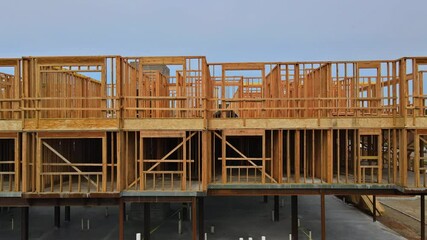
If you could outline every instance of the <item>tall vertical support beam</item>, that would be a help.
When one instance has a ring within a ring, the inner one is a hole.
[[[36,134],[36,177],[35,175],[36,183],[36,192],[41,192],[42,188],[41,183],[41,172],[42,158],[41,154],[42,150],[42,141]]]
[[[277,222],[279,221],[279,196],[275,195],[277,196],[274,196],[274,221]]]
[[[279,183],[282,183],[283,179],[283,165],[282,167],[283,161],[283,130],[274,130],[276,131],[272,131],[273,137],[273,157],[272,161],[273,167],[273,176],[275,180]]]
[[[70,216],[71,218],[70,210],[70,206],[65,206],[64,211],[64,217],[65,221],[70,222]]]
[[[415,187],[420,187],[420,149],[424,149],[422,148],[420,148],[420,138],[417,129],[414,134],[414,152],[415,156],[414,157],[414,165],[415,183]]]
[[[225,99],[226,95],[225,78],[226,72],[224,68],[224,66],[222,66],[221,69],[222,69],[221,82],[221,118],[226,118],[226,112],[225,114],[226,106]]]
[[[120,240],[124,240],[124,230],[125,208],[125,204],[124,202],[120,200],[119,203],[119,214],[118,218],[119,222],[119,235],[118,239]]]
[[[407,151],[407,129],[402,129],[400,135],[399,163],[400,167],[400,185],[403,186],[407,186],[407,170],[408,166]]]
[[[25,131],[22,135],[22,188],[22,192],[28,192],[28,154],[27,154],[29,150],[27,147],[28,141],[28,133],[26,132]]]
[[[326,179],[327,183],[332,183],[333,181],[333,131],[332,129],[328,129],[326,132],[326,142],[327,140],[326,149],[326,160],[325,165],[326,169]]]
[[[29,207],[22,207],[21,210],[21,240],[28,240],[29,238]]]
[[[299,183],[300,181],[300,130],[296,130],[295,133],[295,160],[294,164],[295,174],[295,183]]]
[[[265,184],[266,176],[266,134],[264,129],[262,136],[262,172],[261,181],[264,185]]]
[[[292,239],[294,240],[298,240],[298,196],[294,195],[296,196],[291,196],[291,223]]]
[[[123,131],[120,131],[116,133],[116,141],[117,165],[117,174],[116,185],[117,191],[121,191],[124,190],[125,186],[124,186],[126,174],[124,174],[124,165],[122,161],[124,161],[125,158],[122,157],[123,152],[123,147],[125,146],[122,141],[123,141]]]
[[[15,191],[19,191],[20,189],[20,178],[21,180],[20,171],[21,173],[20,168],[21,168],[20,159],[21,154],[20,153],[20,140],[21,138],[18,133],[16,137],[14,140],[14,158],[15,176],[14,183],[15,181],[15,185],[14,187]]]
[[[377,144],[378,151],[377,149],[378,159],[378,183],[380,184],[382,183],[382,179],[383,173],[382,175],[383,167],[383,158],[382,153],[383,155],[382,140],[382,131],[380,130],[377,141],[378,146]]]
[[[210,96],[209,91],[209,82],[207,81],[207,77],[209,74],[209,69],[207,65],[206,58],[202,58],[202,96],[204,96],[203,100],[202,98],[203,114],[204,124],[204,128],[207,129],[207,125],[208,125],[207,121],[208,117],[208,104],[207,100]]]
[[[40,71],[37,61],[37,58],[33,58],[35,59],[32,59],[33,68],[33,72],[35,81],[35,97],[37,98],[41,98],[40,90],[41,86]],[[37,126],[39,125],[39,121],[41,117],[41,111],[36,111],[35,114],[36,118],[36,122]],[[39,101],[35,101],[35,106],[37,109],[41,107],[41,102]]]
[[[211,146],[210,142],[211,136],[209,131],[203,131],[202,134],[202,144],[201,148],[202,156],[201,162],[198,164],[201,164],[202,174],[201,173],[202,180],[201,178],[202,184],[202,188],[205,192],[207,189],[207,187],[210,181],[209,172],[209,166],[211,166]]]
[[[101,77],[101,98],[103,99],[101,103],[102,114],[101,116],[102,118],[106,118],[107,112],[106,110],[107,106],[107,84],[107,59],[105,56],[104,61],[102,66]]]
[[[197,240],[198,235],[197,234],[197,201],[196,197],[193,197],[192,200],[191,207],[191,211],[192,229],[192,240]]]
[[[102,139],[102,192],[106,192],[107,190],[107,135],[105,132],[105,136]]]
[[[399,60],[399,86],[400,84],[399,91],[399,111],[402,117],[404,117],[405,124],[406,124],[407,112],[407,106],[408,100],[407,102],[408,97],[408,93],[406,77],[406,60],[407,59],[403,58]]]
[[[182,169],[183,171],[181,181],[181,188],[184,192],[186,190],[186,186],[187,168],[187,148],[186,135],[185,133],[182,140],[183,146],[182,144],[183,150],[183,165]],[[188,140],[191,141],[191,140],[192,139]]]
[[[115,65],[116,69],[115,73],[116,81],[116,97],[123,96],[122,91],[122,70],[121,72],[122,64],[122,58],[118,56],[115,59]],[[123,128],[124,123],[123,119],[124,120],[122,108],[121,107],[116,111],[118,111],[119,121],[119,127],[120,129]],[[122,98],[118,98],[116,101],[117,106],[123,106],[123,100]]]
[[[422,94],[423,96],[422,91],[420,88],[419,76],[418,69],[417,59],[413,57],[412,62],[412,66],[413,86],[412,91],[414,91],[408,94],[414,96],[413,102],[413,106],[415,106],[415,108],[413,111],[413,122],[414,126],[416,124],[415,120],[416,116],[424,116],[423,109],[422,110],[423,101]]]
[[[204,238],[204,202],[204,198],[202,197],[198,197],[198,232],[199,240],[205,239]]]
[[[325,206],[325,197],[324,193],[321,193],[321,238],[322,240],[326,240],[326,223]]]
[[[140,160],[139,165],[139,179],[140,188],[139,188],[141,191],[145,189],[145,181],[144,164],[144,138],[142,137],[140,137],[140,152],[139,156]],[[126,165],[128,164],[130,163],[126,163]],[[128,160],[127,157],[126,160]]]
[[[222,148],[221,146],[222,154],[221,153],[222,161],[222,182],[224,185],[227,181],[227,177],[226,160],[226,136],[224,130],[222,132]]]
[[[145,204],[144,202],[144,240],[150,240],[150,234],[151,216],[151,212],[150,203],[146,202]]]
[[[421,239],[424,240],[425,240],[425,196],[423,193],[420,197],[421,209]]]
[[[16,99],[20,99],[21,93],[19,89],[20,89],[20,85],[21,81],[17,81],[15,77],[14,86],[14,98]],[[15,66],[14,72],[15,74],[13,75],[17,76],[17,79],[21,79],[21,66],[20,64],[21,60],[17,60]],[[13,102],[13,109],[18,109],[19,107],[19,103],[17,102]],[[14,119],[19,119],[20,113],[18,112],[14,112],[13,115],[14,115]],[[23,106],[25,105],[20,105]]]
[[[56,228],[60,228],[60,206],[54,206],[54,225]]]

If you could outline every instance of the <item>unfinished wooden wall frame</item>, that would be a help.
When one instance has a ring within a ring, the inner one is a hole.
[[[304,184],[313,188],[334,184],[356,184],[360,187],[391,185],[413,189],[426,189],[427,144],[427,57],[410,57],[393,60],[236,63],[210,63],[202,56],[150,57],[92,56],[71,57],[28,57],[0,60],[0,192],[18,192],[44,194],[53,194],[139,192],[205,192],[212,188],[264,186],[287,187],[291,184]]]
[[[31,57],[23,59],[25,68],[23,77],[24,85],[24,103],[25,119],[80,119],[103,118],[117,118],[120,107],[118,101],[120,93],[118,79],[116,75],[116,57],[62,57],[58,58],[50,57]]]
[[[124,152],[125,156],[124,161],[126,175],[125,180],[126,190],[133,191],[202,191],[202,168],[202,133],[194,131],[152,131],[145,130],[141,131],[126,131],[124,134],[125,147]]]
[[[22,92],[21,69],[21,59],[0,59],[0,120],[12,120],[21,119],[21,108],[20,110]]]
[[[6,133],[0,133],[0,192],[17,192],[21,191],[21,148],[20,150],[21,142],[21,138],[20,133],[12,132]]]
[[[124,104],[124,118],[204,118],[204,110],[206,107],[203,99],[206,91],[209,77],[208,75],[206,59],[203,57],[132,57],[122,59],[121,64],[122,73],[121,73]]]
[[[44,192],[51,193],[79,193],[102,192],[118,192],[117,180],[120,176],[117,170],[117,165],[116,142],[117,134],[105,132],[38,132],[35,138],[36,144],[35,174],[32,179],[35,183],[35,191],[40,193]]]

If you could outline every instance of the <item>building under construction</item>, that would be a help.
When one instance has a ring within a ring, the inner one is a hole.
[[[100,205],[118,206],[122,214],[127,203],[180,202],[191,204],[193,239],[203,239],[203,199],[210,196],[293,196],[292,216],[296,218],[297,195],[321,195],[322,238],[326,237],[324,195],[372,195],[375,202],[375,195],[421,195],[421,212],[424,213],[424,195],[427,191],[427,57],[406,57],[395,60],[355,61],[208,63],[204,56],[156,57],[86,56],[58,57],[29,57],[0,59],[0,206],[22,207],[21,238],[28,239],[28,206],[68,206]],[[119,213],[119,238],[124,239],[124,215]],[[297,237],[293,222],[293,236]]]

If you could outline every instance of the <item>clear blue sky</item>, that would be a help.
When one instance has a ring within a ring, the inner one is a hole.
[[[426,17],[427,1],[381,0],[371,1],[337,0],[286,1],[282,0],[244,0],[240,1],[226,0],[207,1],[203,0],[188,1],[126,0],[0,0],[0,20],[1,24],[0,45],[0,57],[16,57],[32,55],[97,55],[116,54],[126,56],[172,55],[206,55],[209,62],[240,61],[274,61],[329,60],[392,59],[404,56],[427,56],[427,21]]]

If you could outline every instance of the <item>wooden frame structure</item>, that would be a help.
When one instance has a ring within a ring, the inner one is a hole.
[[[88,198],[119,198],[123,196],[188,196],[256,194],[260,195],[277,193],[314,194],[320,191],[349,192],[353,189],[370,191],[378,189],[408,193],[426,193],[427,186],[427,57],[406,57],[395,60],[315,62],[210,63],[202,56],[148,57],[94,56],[27,57],[11,59],[0,59],[0,200],[14,193],[25,199],[61,197]]]

